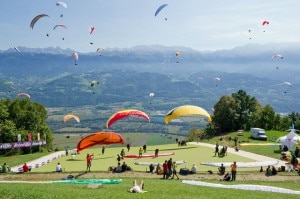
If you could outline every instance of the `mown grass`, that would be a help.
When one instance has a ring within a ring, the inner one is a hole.
[[[0,189],[1,193],[0,198],[20,199],[23,198],[29,199],[34,198],[44,199],[53,198],[59,199],[72,198],[76,199],[79,198],[104,198],[111,199],[120,198],[124,199],[129,198],[138,198],[151,199],[155,198],[164,199],[192,199],[196,198],[215,199],[215,198],[222,199],[239,198],[248,199],[252,198],[261,199],[269,198],[276,199],[287,198],[291,199],[300,197],[296,195],[276,193],[257,191],[251,191],[231,189],[225,189],[209,187],[195,186],[183,184],[180,180],[144,179],[146,193],[129,193],[128,190],[131,186],[134,179],[130,178],[124,178],[120,184],[108,185],[104,185],[97,189],[91,189],[86,186],[88,185],[60,184],[1,184]],[[285,188],[299,189],[298,182],[271,182],[251,181],[246,184],[257,184],[275,186]],[[222,182],[228,184],[239,184],[244,182],[237,181],[235,182]],[[141,179],[137,179],[139,183]],[[217,184],[221,182],[213,182]]]
[[[229,154],[223,158],[219,157],[214,157],[214,149],[212,148],[196,145],[179,146],[176,144],[168,144],[166,145],[153,145],[147,147],[147,154],[154,154],[155,149],[158,148],[160,154],[165,153],[170,153],[174,152],[176,155],[168,156],[164,156],[156,158],[144,158],[140,159],[134,158],[126,158],[121,162],[125,161],[128,165],[132,167],[134,171],[145,171],[149,168],[146,166],[135,165],[134,162],[145,162],[162,163],[170,158],[174,161],[181,160],[185,160],[187,163],[177,166],[180,168],[191,168],[193,163],[196,163],[199,171],[205,171],[210,170],[217,171],[217,167],[212,167],[200,165],[201,162],[227,162],[240,161],[249,162],[253,161],[252,159],[243,157],[238,155],[238,153],[233,154]],[[101,153],[101,148],[99,147],[96,148],[83,150],[82,152],[74,157],[70,155],[58,159],[43,166],[33,170],[32,172],[49,172],[54,171],[56,165],[59,161],[66,172],[75,171],[80,172],[85,171],[86,167],[86,162],[85,158],[87,153],[94,154],[94,158],[92,164],[92,171],[107,171],[108,167],[117,165],[117,154],[120,154],[121,149],[123,148],[126,154],[130,154],[137,155],[140,147],[131,147],[130,152],[128,152],[125,146],[121,147],[110,147],[106,148],[104,154]],[[241,170],[257,170],[257,168],[241,168]]]

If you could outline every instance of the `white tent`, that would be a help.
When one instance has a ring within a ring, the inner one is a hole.
[[[288,148],[288,150],[291,150],[295,144],[298,144],[296,143],[300,142],[300,136],[299,136],[296,134],[294,129],[291,129],[290,133],[289,133],[285,136],[283,136],[279,138],[278,138],[277,142],[279,142],[279,140],[282,145],[286,145]]]

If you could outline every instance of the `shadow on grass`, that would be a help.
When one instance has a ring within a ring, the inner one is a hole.
[[[94,160],[106,159],[115,158],[117,157],[114,156],[110,156],[108,157],[98,158],[94,158]]]
[[[194,146],[189,147],[181,146],[183,147],[173,148],[163,149],[159,150],[159,152],[163,151],[167,151],[180,150],[190,149],[195,148],[199,148]],[[154,150],[146,150],[149,151],[156,151]]]
[[[84,161],[86,160],[78,159],[68,159],[65,161]]]

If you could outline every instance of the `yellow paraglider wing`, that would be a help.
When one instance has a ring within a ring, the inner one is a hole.
[[[208,112],[204,109],[200,107],[191,105],[183,105],[185,106],[180,106],[173,109],[166,114],[165,119],[165,123],[167,124],[172,120],[179,117],[191,115],[197,115],[206,116],[209,123],[210,122],[212,121],[210,116]]]
[[[79,117],[75,115],[72,115],[68,114],[70,115],[65,115],[63,119],[64,122],[66,122],[73,118],[74,119],[79,123],[80,122],[80,118]]]

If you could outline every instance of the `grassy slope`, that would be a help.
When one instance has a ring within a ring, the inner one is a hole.
[[[160,153],[165,153],[174,152],[176,155],[156,158],[144,158],[140,159],[132,158],[125,158],[124,161],[136,171],[144,171],[149,168],[145,166],[134,165],[134,162],[155,162],[162,163],[171,157],[174,161],[179,160],[185,160],[188,162],[179,166],[179,168],[184,167],[191,168],[193,163],[196,163],[199,171],[206,171],[210,169],[217,171],[217,168],[213,168],[205,166],[200,165],[200,162],[216,162],[249,161],[253,161],[251,159],[239,156],[238,154],[230,154],[224,158],[214,157],[214,150],[215,149],[201,146],[190,145],[183,147],[178,147],[177,144],[170,144],[166,145],[148,146],[146,154],[154,154],[154,150],[159,147]],[[33,170],[33,172],[45,172],[54,171],[56,163],[60,162],[63,166],[66,171],[84,171],[86,168],[85,157],[87,153],[94,153],[95,157],[92,163],[92,171],[107,171],[108,167],[117,165],[117,156],[120,152],[122,147],[106,148],[104,156],[102,155],[100,146],[99,148],[88,149],[83,151],[78,155],[73,158],[72,156],[66,156],[52,162],[42,167]],[[130,151],[129,153],[124,145],[124,147],[126,154],[131,154],[138,155],[139,147],[131,147]]]
[[[129,178],[125,178],[120,184],[114,185],[104,185],[98,189],[90,189],[85,185],[72,185],[50,184],[19,184],[15,186],[11,184],[1,184],[0,188],[1,194],[0,198],[38,198],[42,199],[47,198],[58,198],[56,199],[65,198],[119,198],[144,198],[177,199],[182,198],[186,199],[199,198],[213,199],[217,198],[221,199],[236,198],[248,199],[253,198],[261,199],[270,198],[275,199],[288,198],[292,199],[300,196],[275,193],[255,191],[251,191],[227,189],[186,185],[180,182],[182,180],[169,180],[147,179],[145,181],[145,189],[148,193],[138,194],[128,193],[127,191],[131,186],[133,179]],[[287,184],[286,182],[270,182],[267,184],[280,187],[298,187],[297,182],[291,182]],[[231,184],[239,183],[241,182],[228,182]],[[258,181],[253,184],[263,184]]]

